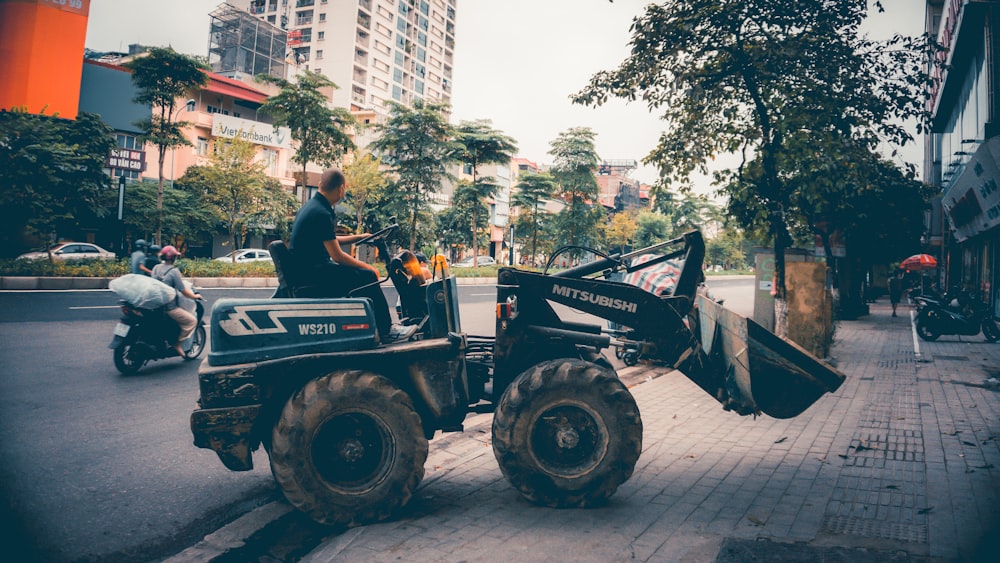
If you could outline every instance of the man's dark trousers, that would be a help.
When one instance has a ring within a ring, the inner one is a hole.
[[[369,287],[351,293],[349,297],[368,297],[372,302],[376,323],[379,334],[384,341],[389,334],[392,323],[388,304],[380,286],[376,274],[370,271],[336,264],[330,262],[312,269],[312,275],[307,277],[322,288],[323,297],[347,297],[350,292],[356,288],[367,285]]]

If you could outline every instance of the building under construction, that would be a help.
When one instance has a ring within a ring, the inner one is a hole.
[[[239,79],[246,75],[253,76],[265,74],[278,78],[286,78],[287,32],[242,10],[227,3],[222,3],[211,15],[209,62],[213,71],[225,76]]]

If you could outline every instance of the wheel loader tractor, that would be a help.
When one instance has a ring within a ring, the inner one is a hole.
[[[552,507],[589,507],[602,505],[632,473],[642,450],[642,423],[638,406],[605,354],[627,350],[635,360],[676,368],[728,409],[744,415],[797,416],[825,393],[835,391],[845,377],[791,342],[726,309],[706,295],[703,283],[704,242],[699,231],[627,254],[604,255],[578,266],[556,272],[501,268],[498,274],[495,336],[471,336],[461,330],[456,279],[441,269],[426,281],[407,251],[389,259],[383,239],[393,225],[365,241],[378,247],[400,299],[401,322],[419,327],[410,341],[379,344],[368,299],[314,297],[314,289],[296,280],[294,260],[278,241],[272,251],[281,286],[272,299],[219,299],[211,314],[211,350],[199,369],[200,398],[190,420],[195,446],[212,450],[229,470],[245,471],[253,468],[252,451],[265,448],[275,481],[289,502],[318,522],[331,525],[354,525],[387,519],[410,500],[423,477],[430,439],[440,432],[459,432],[469,413],[493,413],[492,442],[498,465],[512,486],[528,501]],[[670,265],[670,290],[656,291],[644,286],[642,277]]]

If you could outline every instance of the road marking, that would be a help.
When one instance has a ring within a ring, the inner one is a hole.
[[[919,363],[926,362],[923,358],[920,349],[918,334],[917,334],[915,317],[916,313],[912,308],[909,312],[911,320],[911,325],[912,337],[915,355],[915,361]]]
[[[470,296],[493,296],[496,294],[494,293],[488,293],[484,294],[482,293],[478,293],[476,294],[470,294]]]

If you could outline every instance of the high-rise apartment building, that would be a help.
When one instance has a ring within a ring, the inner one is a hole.
[[[230,0],[230,3],[288,31],[288,54],[292,72],[307,70],[322,73],[339,86],[332,97],[334,105],[355,110],[371,109],[383,115],[385,103],[391,100],[410,106],[416,98],[450,103],[451,98],[455,34],[456,0]]]

